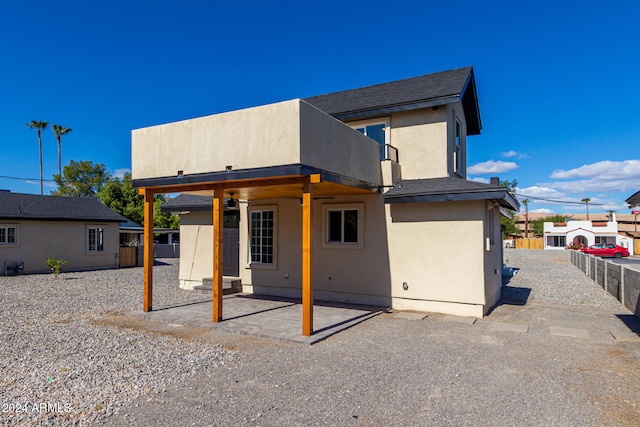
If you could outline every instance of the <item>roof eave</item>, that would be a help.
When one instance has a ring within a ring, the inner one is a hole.
[[[387,195],[383,196],[385,203],[393,204],[398,203],[443,202],[458,201],[492,200],[497,202],[506,209],[518,211],[520,205],[516,198],[505,188],[504,190],[500,189],[496,190],[492,189],[476,191],[440,193],[422,194],[408,194],[395,196],[393,195]]]
[[[335,118],[342,121],[347,121],[391,114],[401,112],[412,111],[422,109],[435,107],[460,102],[460,95],[452,95],[446,97],[401,104],[387,106],[370,109],[365,109],[335,114],[330,114]]]

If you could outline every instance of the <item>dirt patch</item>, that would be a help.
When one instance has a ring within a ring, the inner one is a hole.
[[[261,338],[248,336],[231,334],[216,330],[185,325],[168,324],[161,321],[154,320],[133,316],[128,316],[120,314],[112,314],[104,318],[93,322],[94,325],[101,326],[124,328],[155,334],[167,336],[180,340],[216,345],[221,345],[228,350],[244,352],[263,348],[267,346],[273,345],[273,341]]]
[[[607,356],[601,358],[607,362],[600,366],[591,365],[577,368],[582,374],[583,382],[579,392],[587,394],[585,400],[594,402],[601,409],[601,424],[609,426],[637,426],[640,418],[640,406],[637,398],[640,394],[640,385],[637,380],[640,376],[640,358],[633,348],[623,344],[619,344],[612,347],[604,347],[598,346],[593,348],[594,353],[599,351]]]

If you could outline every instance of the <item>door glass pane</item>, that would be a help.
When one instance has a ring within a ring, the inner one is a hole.
[[[374,125],[370,125],[366,127],[366,135],[370,138],[376,140],[380,144],[385,145],[385,132],[383,129],[385,128],[385,124],[376,124]]]

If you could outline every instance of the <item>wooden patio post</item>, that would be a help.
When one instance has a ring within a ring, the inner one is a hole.
[[[143,311],[146,312],[152,311],[153,265],[153,225],[154,193],[147,189],[140,190],[144,196],[144,242],[143,247],[144,255],[143,259],[144,273],[144,286],[143,307]]]
[[[222,321],[222,305],[223,283],[223,237],[224,201],[224,192],[222,188],[214,188],[213,209],[213,256],[212,305],[212,322],[218,322]]]
[[[303,309],[302,332],[304,336],[310,336],[313,331],[313,267],[312,244],[312,212],[313,190],[313,184],[320,182],[320,175],[311,175],[305,179],[303,186],[302,209],[302,305]]]

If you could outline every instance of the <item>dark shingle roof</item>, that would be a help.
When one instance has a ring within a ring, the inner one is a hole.
[[[181,194],[176,197],[169,200],[161,206],[161,211],[167,213],[172,213],[191,210],[196,211],[202,210],[203,211],[212,210],[213,206],[213,196],[204,196],[188,194]]]
[[[439,178],[408,180],[401,181],[393,188],[385,193],[383,197],[386,203],[438,202],[447,201],[478,200],[495,200],[507,209],[518,210],[519,204],[516,198],[503,186],[482,183],[456,178],[445,177]]]
[[[627,199],[626,202],[626,203],[630,205],[631,208],[638,206],[640,206],[640,191],[638,191]]]
[[[180,195],[169,200],[161,206],[161,211],[165,213],[174,213],[184,211],[211,211],[213,208],[213,196],[205,196],[189,194],[180,194]],[[224,208],[227,208],[228,199],[224,199]]]
[[[469,135],[479,134],[482,127],[478,107],[473,69],[471,66],[447,71],[355,89],[307,98],[304,100],[325,112],[341,120],[347,120],[363,118],[386,114],[393,112],[438,106],[453,102],[462,102],[465,113]]]
[[[109,208],[96,199],[90,198],[64,197],[14,193],[6,191],[0,191],[0,219],[11,220],[56,220],[79,221],[124,222],[128,220]]]

